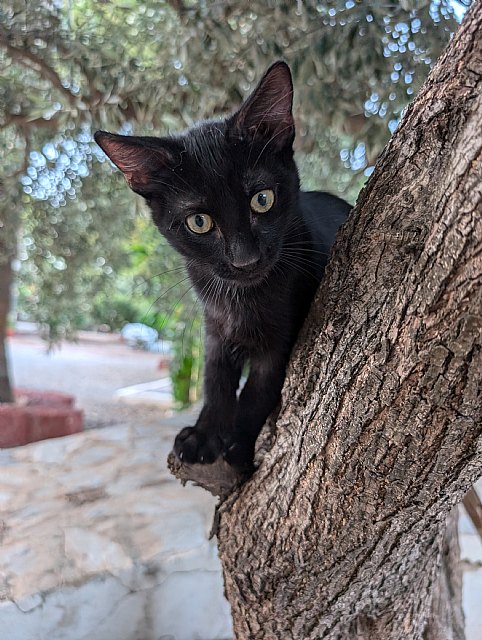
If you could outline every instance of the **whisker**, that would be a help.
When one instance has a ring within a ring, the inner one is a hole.
[[[287,260],[282,259],[277,263],[280,265],[284,264],[298,272],[308,276],[314,279],[314,280],[318,282],[320,280],[314,274],[302,266],[291,261],[287,261]]]
[[[329,253],[314,249],[307,248],[300,246],[302,247],[293,247],[293,245],[284,245],[286,246],[282,248],[284,249],[290,249],[292,248],[294,253],[302,252],[305,253],[310,253],[327,257],[330,255]]]
[[[189,276],[186,276],[186,277],[176,283],[170,287],[159,296],[153,301],[144,315],[142,319],[143,322],[148,316],[155,304],[157,304],[167,293],[187,280],[189,280]],[[160,329],[164,328],[165,324],[166,323],[164,323]]]
[[[165,275],[169,273],[173,273],[173,272],[185,270],[185,266],[183,265],[181,266],[167,270],[158,274],[155,274],[151,276],[145,278],[140,282],[134,286],[134,290],[147,283],[148,283],[156,278],[160,278]]]
[[[322,265],[319,260],[312,259],[308,256],[300,256],[300,255],[287,252],[282,253],[282,257],[297,263],[300,264],[304,264],[308,266],[317,268]]]
[[[188,288],[181,296],[177,301],[172,307],[171,310],[165,320],[161,327],[161,330],[165,328],[170,320],[174,312],[177,308],[181,302],[184,297],[193,289],[194,285],[192,283]]]

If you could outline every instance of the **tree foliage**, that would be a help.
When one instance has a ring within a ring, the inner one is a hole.
[[[297,145],[303,184],[310,188],[327,188],[353,200],[406,104],[424,80],[431,65],[455,29],[466,4],[451,0],[389,0],[383,3],[367,3],[348,0],[286,2],[281,0],[243,2],[131,0],[61,2],[12,0],[0,9],[0,184],[3,196],[0,206],[0,260],[15,255],[20,233],[22,296],[34,316],[49,327],[52,339],[76,328],[101,302],[97,291],[104,290],[104,304],[118,287],[129,296],[147,297],[149,305],[156,299],[160,316],[178,318],[174,328],[184,348],[196,349],[194,335],[199,335],[189,292],[175,311],[170,287],[175,283],[176,258],[134,215],[140,206],[122,185],[122,179],[94,148],[91,135],[96,128],[127,132],[164,134],[191,125],[196,119],[221,115],[241,102],[244,95],[254,87],[261,70],[278,57],[285,57],[293,68],[296,90]],[[196,326],[187,337],[189,321]]]

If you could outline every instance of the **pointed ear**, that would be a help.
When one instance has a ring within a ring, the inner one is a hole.
[[[171,153],[167,148],[163,148],[159,143],[158,139],[145,137],[123,136],[102,131],[98,131],[93,135],[96,142],[111,160],[123,173],[131,189],[142,195],[146,193],[146,188],[159,171],[166,168],[172,161]]]
[[[292,113],[293,87],[290,69],[284,61],[278,61],[269,67],[256,88],[232,119],[232,125],[238,132],[246,132],[252,137],[261,141],[272,143],[277,149],[292,145],[295,133],[294,121]]]

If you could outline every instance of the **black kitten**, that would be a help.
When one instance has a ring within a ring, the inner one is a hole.
[[[269,68],[255,90],[236,113],[224,120],[201,122],[185,133],[167,138],[121,136],[103,132],[96,132],[95,140],[124,174],[131,188],[146,199],[158,229],[186,260],[187,270],[205,310],[206,353],[205,368],[205,403],[195,426],[183,429],[176,438],[174,449],[179,459],[189,463],[211,463],[221,454],[231,464],[245,471],[252,469],[255,441],[266,419],[278,403],[291,350],[323,273],[336,232],[347,216],[351,206],[339,198],[320,192],[300,193],[298,172],[293,157],[294,123],[292,113],[293,88],[289,67],[280,60]],[[249,376],[238,398],[237,392],[244,363],[249,363]]]

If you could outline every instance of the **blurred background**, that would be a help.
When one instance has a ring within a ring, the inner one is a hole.
[[[92,0],[6,0],[0,9],[0,345],[18,320],[34,322],[50,346],[83,330],[120,331],[126,323],[141,323],[155,329],[166,344],[176,406],[185,406],[199,397],[202,336],[199,305],[195,302],[180,261],[152,226],[142,201],[127,189],[122,178],[93,142],[92,134],[98,128],[125,133],[165,135],[190,126],[196,119],[220,116],[238,106],[270,63],[281,56],[289,62],[294,76],[297,157],[304,189],[328,189],[353,203],[404,109],[417,91],[470,4],[457,0],[385,0],[381,2],[332,1],[269,2]],[[4,363],[0,368],[0,402],[12,398]]]

